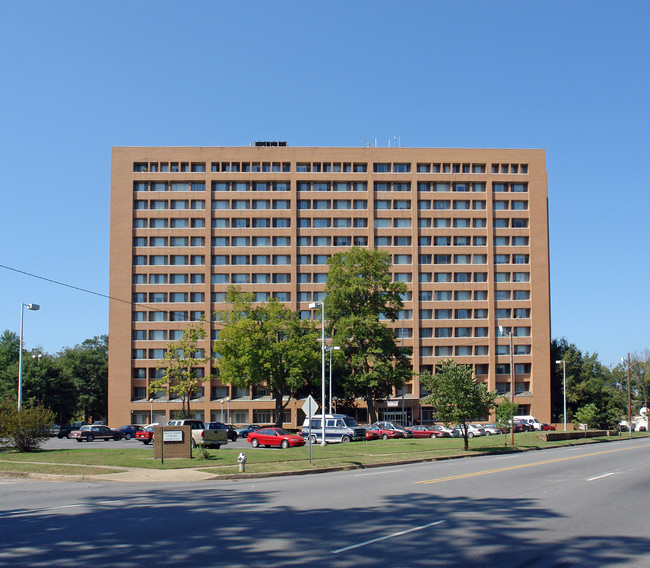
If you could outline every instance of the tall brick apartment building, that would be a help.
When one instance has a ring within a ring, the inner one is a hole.
[[[514,362],[515,398],[522,412],[550,422],[550,331],[547,179],[544,150],[391,148],[294,148],[273,142],[244,147],[118,147],[112,152],[109,364],[109,422],[114,425],[167,421],[181,408],[180,401],[148,393],[148,382],[160,375],[156,368],[168,343],[178,338],[188,322],[226,308],[225,293],[231,283],[253,293],[259,302],[274,296],[306,318],[313,317],[309,304],[323,299],[328,257],[354,245],[390,251],[394,278],[408,285],[400,320],[392,324],[397,338],[413,348],[413,371],[432,369],[437,361],[448,357],[472,365],[478,378],[508,398],[511,394],[510,359]],[[192,402],[192,408],[203,420],[270,423],[274,403],[265,389],[240,389],[211,378]],[[408,422],[432,420],[431,408],[421,404],[424,393],[416,377],[390,399],[378,403],[380,416]],[[290,428],[302,422],[301,401],[290,401],[285,414],[285,425]],[[205,340],[205,352],[218,337],[217,325],[211,323],[210,341]],[[358,420],[367,420],[365,405],[359,400]],[[206,378],[217,373],[209,367],[202,370]]]

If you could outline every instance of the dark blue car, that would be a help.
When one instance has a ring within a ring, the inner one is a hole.
[[[125,425],[118,429],[122,434],[123,438],[129,440],[135,437],[137,431],[143,430],[143,427],[138,425]]]

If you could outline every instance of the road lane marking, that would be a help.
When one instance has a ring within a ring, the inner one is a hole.
[[[631,447],[600,451],[578,456],[571,456],[547,460],[526,464],[480,471],[433,479],[414,482],[416,484],[430,484],[447,481],[470,478],[472,477],[509,471],[525,468],[535,467],[552,463],[556,463],[571,460],[581,459],[599,455],[642,448],[648,445]]]
[[[353,475],[356,477],[372,475],[377,475],[390,473],[394,473],[404,471],[400,469],[397,470],[383,471],[382,471],[357,474]]]
[[[600,479],[606,477],[611,476],[616,474],[618,472],[612,472],[598,476],[586,479],[587,482],[592,481]]]
[[[401,531],[370,540],[331,551],[332,554],[336,554],[358,548],[371,544],[407,534],[413,532],[421,530],[444,523],[444,520],[440,520],[428,524]]]

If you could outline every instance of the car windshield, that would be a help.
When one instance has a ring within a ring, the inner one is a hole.
[[[280,428],[276,428],[278,429],[275,429],[275,433],[276,431],[278,435],[290,435],[288,434],[290,433],[285,430]]]
[[[358,423],[352,418],[345,418],[344,421],[345,425],[352,428],[359,427]]]

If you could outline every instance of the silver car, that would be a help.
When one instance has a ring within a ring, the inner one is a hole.
[[[470,438],[486,435],[485,430],[480,425],[468,424],[466,425],[467,431],[467,437]],[[453,430],[452,437],[463,437],[463,425],[457,425]]]

